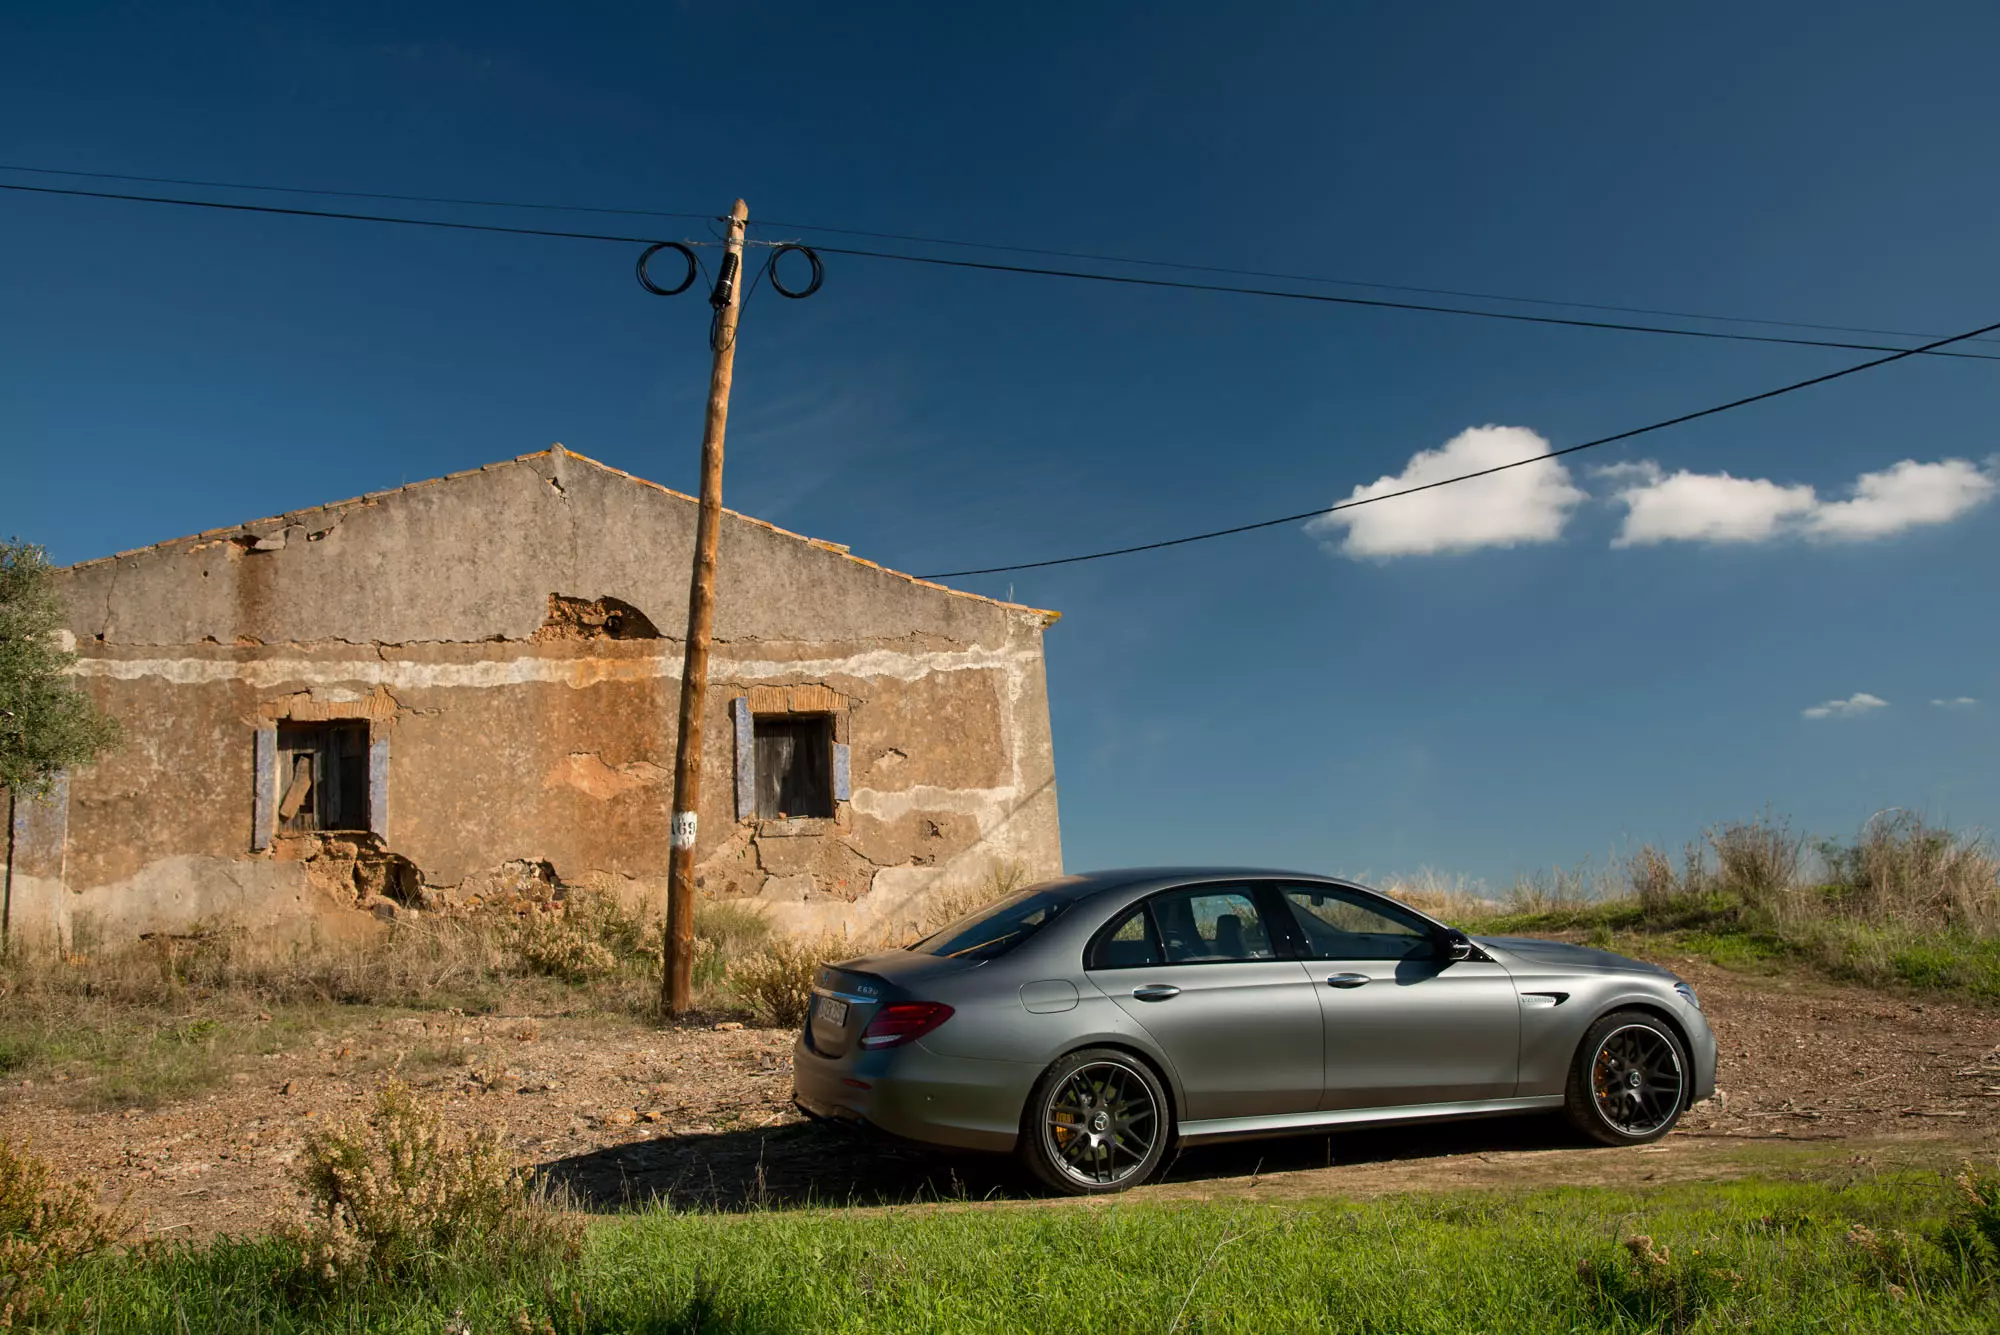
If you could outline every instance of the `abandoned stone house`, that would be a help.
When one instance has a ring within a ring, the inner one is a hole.
[[[435,906],[595,887],[657,904],[664,898],[675,725],[696,507],[693,499],[557,447],[485,468],[86,562],[62,571],[81,686],[125,725],[123,744],[37,799],[11,803],[5,913],[11,935],[107,938],[227,923],[282,940]],[[696,853],[702,894],[757,901],[786,929],[875,932],[922,919],[929,897],[998,876],[1059,874],[1061,857],[1041,635],[1056,615],[919,581],[747,516],[724,512]]]

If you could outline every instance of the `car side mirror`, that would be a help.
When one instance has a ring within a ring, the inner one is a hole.
[[[1465,934],[1455,929],[1450,929],[1445,933],[1441,943],[1443,957],[1449,961],[1462,961],[1471,958],[1475,946]]]

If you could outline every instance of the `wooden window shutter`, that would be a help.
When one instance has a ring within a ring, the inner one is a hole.
[[[741,820],[751,819],[757,812],[754,720],[748,696],[739,696],[730,701],[734,727],[736,819]]]
[[[388,790],[389,742],[387,736],[372,739],[368,753],[367,805],[369,826],[372,833],[386,841],[388,834]]]
[[[850,749],[847,743],[835,742],[832,747],[832,771],[833,797],[836,802],[850,800]]]
[[[275,724],[265,724],[255,729],[253,832],[251,844],[253,851],[265,851],[272,845],[278,795],[277,730]]]

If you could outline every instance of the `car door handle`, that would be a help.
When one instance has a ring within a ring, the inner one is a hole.
[[[1171,985],[1146,985],[1133,990],[1132,996],[1140,1001],[1156,1002],[1170,999],[1180,994],[1181,989]]]
[[[1360,987],[1370,982],[1370,977],[1365,974],[1351,972],[1331,975],[1326,980],[1328,985],[1336,988],[1349,989]]]

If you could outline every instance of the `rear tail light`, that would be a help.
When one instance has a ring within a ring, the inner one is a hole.
[[[952,1006],[933,1002],[891,1003],[880,1009],[867,1025],[859,1041],[863,1049],[877,1049],[898,1046],[914,1041],[936,1029],[954,1013]]]

